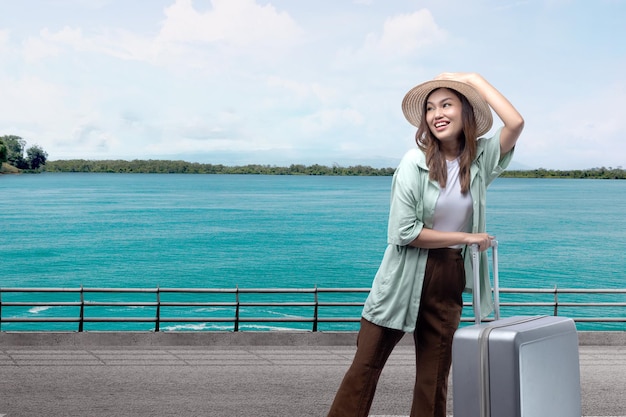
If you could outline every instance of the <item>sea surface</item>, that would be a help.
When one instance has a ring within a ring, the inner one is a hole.
[[[235,175],[45,173],[37,175],[0,175],[0,287],[83,287],[265,288],[370,287],[386,245],[386,230],[391,177],[272,176]],[[626,181],[606,180],[525,179],[497,178],[488,192],[488,229],[499,241],[499,265],[501,286],[511,288],[624,288],[626,284]],[[626,316],[626,306],[607,313],[604,309],[581,314]],[[624,323],[592,325],[591,329],[626,329]],[[625,302],[623,294],[610,300]]]

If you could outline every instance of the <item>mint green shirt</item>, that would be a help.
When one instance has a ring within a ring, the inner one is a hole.
[[[362,313],[363,318],[378,325],[408,332],[415,330],[428,253],[428,249],[419,248],[408,246],[420,233],[423,227],[432,228],[435,208],[440,191],[439,183],[429,180],[429,170],[426,164],[424,152],[415,147],[406,153],[395,172],[392,180],[387,246]],[[513,155],[513,150],[500,158],[500,128],[492,138],[479,138],[477,148],[477,156],[471,166],[470,190],[473,208],[471,233],[486,232],[486,188],[509,164]],[[482,252],[480,261],[481,277],[480,281],[481,301],[481,311],[483,318],[489,315],[493,310],[493,304],[486,252]],[[466,292],[473,291],[472,265],[470,252],[466,247],[463,251],[466,275]]]

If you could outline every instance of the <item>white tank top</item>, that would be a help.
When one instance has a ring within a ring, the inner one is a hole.
[[[462,195],[461,190],[459,175],[460,170],[458,158],[452,161],[447,161],[447,182],[446,187],[441,190],[435,209],[433,229],[436,230],[450,232],[469,232],[471,227],[470,222],[472,214],[472,200],[470,192]],[[457,247],[462,247],[462,245],[458,245]]]

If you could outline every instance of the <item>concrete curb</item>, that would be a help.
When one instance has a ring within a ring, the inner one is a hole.
[[[0,336],[0,347],[13,346],[40,346],[44,347],[65,346],[85,347],[90,346],[186,346],[321,346],[334,346],[355,345],[357,332],[208,332],[43,332],[2,332]]]
[[[92,332],[0,332],[0,348],[14,346],[61,347],[116,346],[141,346],[145,347],[176,346],[297,346],[355,346],[357,332],[274,332]],[[614,332],[579,332],[579,343],[582,347],[586,345],[601,346],[626,346],[626,332],[618,331]],[[414,344],[411,335],[406,335],[399,344]]]

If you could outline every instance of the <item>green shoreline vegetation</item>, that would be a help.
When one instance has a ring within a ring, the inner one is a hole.
[[[309,165],[295,164],[285,167],[270,165],[253,164],[238,166],[228,166],[221,164],[198,163],[179,160],[89,160],[79,159],[48,161],[46,152],[40,147],[36,145],[26,148],[26,141],[16,135],[0,136],[0,174],[35,173],[45,172],[84,173],[160,173],[183,174],[236,174],[259,175],[307,175],[330,176],[392,176],[396,168],[376,168],[360,165],[344,167],[335,164],[331,167],[317,164]],[[514,170],[504,171],[501,176],[507,178],[560,178],[583,179],[626,179],[626,170],[621,168],[603,167],[581,170],[552,170],[543,168],[527,170]]]
[[[254,164],[239,166],[227,166],[219,164],[207,164],[182,161],[162,160],[61,160],[57,161],[49,161],[43,169],[47,172],[144,173],[208,174],[237,174],[260,175],[313,175],[336,176],[392,176],[396,168],[376,168],[360,165],[345,167],[335,165],[331,167],[317,164],[309,165],[293,164],[287,167]],[[504,171],[500,177],[515,178],[564,178],[587,179],[626,179],[626,170],[619,168],[607,168],[603,167],[583,170],[555,170],[541,169]]]

